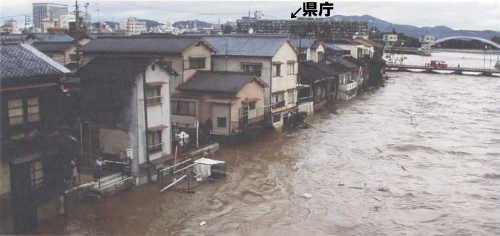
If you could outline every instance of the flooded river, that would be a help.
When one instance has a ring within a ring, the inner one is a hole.
[[[159,193],[158,186],[148,185],[98,201],[85,201],[76,207],[72,207],[67,217],[62,217],[43,223],[40,232],[103,235],[403,235],[500,235],[500,82],[497,78],[403,73],[393,73],[383,88],[363,94],[349,104],[340,104],[336,111],[327,111],[316,114],[312,121],[312,128],[290,132],[266,134],[247,144],[224,146],[214,158],[227,160],[227,179],[196,186],[194,194],[175,192]],[[207,225],[199,226],[203,220]]]

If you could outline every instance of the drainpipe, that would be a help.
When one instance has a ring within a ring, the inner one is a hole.
[[[152,182],[151,169],[151,165],[149,153],[148,147],[149,149],[148,138],[148,114],[147,110],[146,91],[146,71],[142,72],[143,90],[143,103],[144,109],[145,129],[145,144],[146,142],[145,153],[146,160],[147,172],[148,182]]]

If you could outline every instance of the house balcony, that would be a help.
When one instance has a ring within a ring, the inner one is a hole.
[[[284,107],[285,107],[285,101],[283,101],[285,100],[281,101],[277,103],[272,104],[272,109],[278,109]]]
[[[339,85],[339,90],[342,91],[350,91],[357,88],[358,87],[358,83],[355,81],[351,81],[350,83]]]
[[[297,98],[297,104],[301,104],[306,103],[313,102],[313,96],[310,96],[306,97],[301,97]]]

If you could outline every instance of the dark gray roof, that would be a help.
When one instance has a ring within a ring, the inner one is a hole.
[[[72,42],[34,42],[32,45],[39,50],[43,52],[63,52],[73,46],[75,46],[76,45]]]
[[[89,42],[80,49],[85,53],[114,53],[121,54],[119,53],[156,54],[179,54],[187,48],[194,44],[201,42],[200,39],[192,38],[178,38],[144,37],[112,37],[110,38],[98,38]]]
[[[239,72],[223,72],[201,71],[197,71],[193,77],[189,80],[178,87],[178,89],[182,91],[201,92],[218,93],[232,95],[236,95],[246,84],[250,83],[255,80],[264,87],[266,86],[265,83],[255,77],[255,75]]]
[[[73,42],[74,40],[75,39],[66,34],[62,33],[48,34],[50,33],[34,33],[33,36],[36,39],[42,42]]]
[[[326,79],[335,79],[335,76],[341,73],[346,72],[340,68],[336,68],[336,67],[329,64],[324,64],[309,62],[305,62],[300,64],[300,70],[301,78],[302,82],[309,83],[318,81]]]
[[[2,83],[9,82],[19,82],[16,80],[23,78],[43,77],[50,76],[60,76],[70,72],[68,69],[54,61],[30,45],[22,44],[17,45],[4,45],[0,46],[0,78]]]
[[[135,78],[138,74],[144,72],[147,66],[152,63],[152,59],[140,58],[112,57],[97,57],[79,69],[76,73],[82,80],[93,79],[99,80],[114,79],[131,79]]]
[[[282,45],[287,42],[288,39],[285,37],[276,37],[240,36],[207,36],[202,38],[216,49],[215,55],[245,56],[270,57],[274,56],[275,54]]]

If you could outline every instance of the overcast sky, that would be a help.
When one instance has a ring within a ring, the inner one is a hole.
[[[350,15],[362,15],[367,14],[397,24],[409,24],[419,26],[428,26],[445,25],[455,29],[466,29],[479,30],[488,29],[500,31],[500,0],[462,1],[431,1],[425,0],[375,1],[371,0],[355,1],[342,1],[328,0],[336,5],[333,14]],[[88,9],[94,21],[101,20],[112,20],[119,21],[129,16],[155,20],[162,22],[172,22],[180,20],[197,19],[213,23],[224,22],[229,20],[233,21],[244,15],[248,15],[248,11],[260,10],[264,11],[264,17],[269,19],[290,18],[290,13],[302,6],[302,1],[258,1],[174,1],[170,0],[148,1],[122,1],[116,0],[86,1],[80,0],[80,2],[91,2]],[[23,24],[22,15],[27,14],[31,15],[31,3],[42,1],[23,0],[0,0],[0,8],[1,22],[12,16]],[[56,1],[43,1],[73,4],[75,2],[66,0]]]

